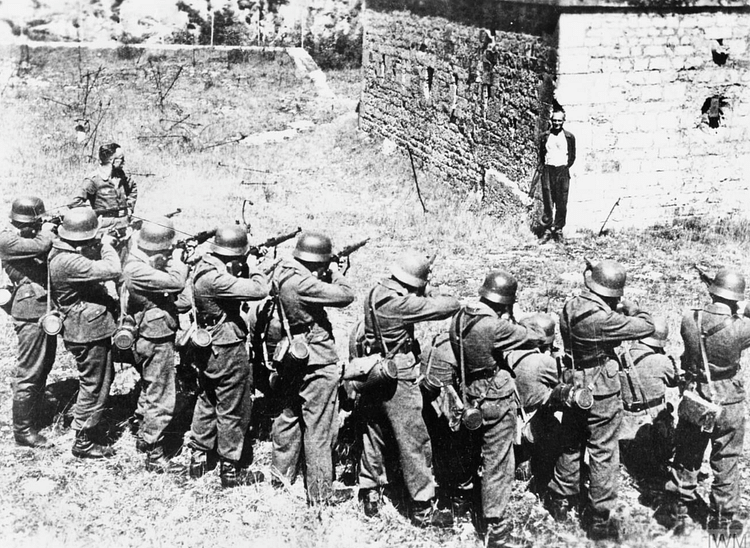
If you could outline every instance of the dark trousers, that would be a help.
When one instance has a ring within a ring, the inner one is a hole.
[[[593,406],[589,410],[567,409],[563,412],[562,429],[562,453],[556,463],[553,477],[549,485],[550,490],[560,496],[567,497],[579,495],[581,487],[581,463],[584,449],[589,453],[589,493],[588,510],[597,516],[608,517],[616,499],[620,459],[618,439],[622,416],[622,404],[619,394],[611,396],[595,397]]]
[[[54,363],[57,344],[56,336],[48,336],[38,324],[37,320],[31,321],[13,320],[13,326],[18,338],[18,356],[13,378],[14,401],[30,401],[37,402],[45,387],[48,375]]]
[[[313,504],[327,501],[331,497],[333,476],[333,464],[332,453],[337,434],[338,395],[337,391],[341,375],[340,366],[336,363],[325,365],[307,365],[303,376],[284,381],[284,407],[282,412],[274,421],[272,429],[272,464],[275,471],[292,483],[303,459],[304,461],[305,479],[308,501]]]
[[[699,470],[707,444],[711,442],[711,451],[710,462],[713,473],[713,483],[711,488],[710,503],[711,510],[715,512],[734,514],[740,510],[740,475],[739,464],[743,449],[745,426],[745,415],[744,402],[722,405],[722,412],[713,431],[709,433],[704,432],[698,427],[683,420],[678,423],[676,434],[676,448],[674,461],[666,487],[666,491],[677,495],[682,502],[689,503],[695,501]]]
[[[235,462],[240,460],[247,430],[250,422],[252,407],[252,378],[248,355],[244,343],[222,346],[214,345],[195,353],[195,365],[200,369],[199,381],[201,389],[195,405],[191,429],[191,447],[204,452],[216,451],[220,458]]]
[[[165,432],[175,415],[177,394],[174,339],[155,341],[144,338],[138,338],[133,350],[137,366],[141,370],[142,384],[138,404],[138,410],[142,417],[140,428],[140,435],[144,442],[151,445],[161,443]]]
[[[76,360],[79,374],[79,389],[75,407],[72,427],[75,431],[92,429],[97,426],[100,422],[107,403],[110,387],[114,378],[114,372],[111,339],[108,338],[92,342],[84,343],[65,342],[66,347]]]
[[[429,435],[422,415],[423,399],[419,386],[412,381],[397,381],[393,389],[384,393],[380,391],[362,396],[361,405],[365,426],[362,454],[360,464],[359,488],[374,488],[383,486],[389,483],[388,456],[386,451],[396,451],[395,459],[398,463],[405,486],[411,500],[422,502],[432,499],[435,495],[435,485],[431,469],[432,454]]]
[[[570,178],[569,170],[567,166],[553,166],[545,165],[542,178],[543,216],[543,225],[550,226],[554,230],[562,230],[566,223],[568,197]]]

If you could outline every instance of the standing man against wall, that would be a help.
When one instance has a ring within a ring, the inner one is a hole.
[[[548,239],[560,240],[566,222],[568,197],[570,178],[569,168],[574,164],[576,157],[576,145],[574,135],[563,128],[565,120],[565,112],[559,104],[554,105],[551,120],[551,129],[542,136],[540,144],[540,163],[542,167],[542,186],[543,208],[542,226],[549,231]]]

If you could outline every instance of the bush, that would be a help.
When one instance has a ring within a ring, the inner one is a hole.
[[[340,33],[327,37],[316,37],[309,33],[305,38],[305,48],[322,70],[356,69],[361,67],[363,39],[362,29],[360,28],[349,34]]]

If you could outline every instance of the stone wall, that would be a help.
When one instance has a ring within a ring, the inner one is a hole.
[[[495,169],[514,181],[528,180],[536,162],[536,140],[551,94],[555,63],[553,34],[556,27],[556,9],[547,7],[520,10],[515,5],[498,2],[468,2],[463,0],[429,3],[372,0],[367,2],[363,64],[364,90],[360,113],[363,128],[409,146],[426,168],[457,186],[476,186],[483,183],[486,170]]]
[[[645,225],[692,213],[722,215],[737,209],[744,217],[750,213],[750,178],[746,175],[750,160],[750,12],[714,11],[652,14],[619,11],[606,13],[565,13],[559,19],[559,72],[556,98],[567,107],[567,127],[578,136],[580,162],[574,167],[569,210],[570,224],[598,228],[618,198],[622,201],[612,214],[611,225]]]

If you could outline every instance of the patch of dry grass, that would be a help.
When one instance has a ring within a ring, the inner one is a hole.
[[[354,72],[328,74],[333,89],[347,95],[334,103],[319,101],[305,82],[294,79],[290,64],[278,57],[244,67],[216,65],[181,76],[161,112],[145,58],[136,58],[107,67],[107,76],[91,94],[97,100],[113,102],[100,127],[100,142],[115,140],[125,147],[128,169],[153,176],[136,176],[141,194],[136,213],[145,218],[181,207],[184,212],[174,220],[181,231],[192,232],[238,218],[245,199],[256,241],[294,226],[331,233],[337,246],[371,235],[373,241],[355,255],[349,276],[360,297],[386,270],[397,253],[407,247],[438,254],[434,282],[466,299],[473,299],[484,276],[492,268],[505,268],[519,277],[519,309],[559,311],[565,299],[580,290],[584,257],[617,259],[629,266],[628,294],[656,314],[667,317],[673,332],[668,349],[679,356],[678,322],[682,308],[705,300],[705,290],[689,268],[693,262],[715,267],[728,262],[747,270],[750,260],[736,241],[740,232],[703,226],[698,233],[689,227],[623,232],[597,238],[587,234],[561,245],[539,245],[522,219],[499,219],[486,214],[473,195],[437,181],[422,171],[417,174],[428,214],[421,210],[407,156],[399,152],[384,157],[377,142],[357,131],[353,109],[358,91]],[[472,530],[441,532],[416,530],[389,504],[379,518],[364,519],[352,501],[332,509],[307,509],[300,481],[289,492],[273,490],[268,484],[223,491],[215,472],[196,482],[147,474],[127,432],[118,439],[118,457],[104,462],[81,462],[70,456],[71,434],[62,416],[46,431],[58,446],[47,453],[16,447],[11,440],[9,383],[16,343],[12,330],[3,318],[0,353],[0,531],[4,546],[233,546],[480,546]],[[0,210],[7,211],[15,194],[39,193],[49,206],[66,203],[92,166],[76,142],[72,124],[81,112],[42,98],[53,96],[61,102],[75,102],[81,87],[77,61],[53,56],[4,88],[0,100],[5,112],[6,134],[14,136],[0,150],[3,172]],[[522,483],[516,483],[509,511],[517,544],[541,546],[592,546],[576,524],[555,525]],[[651,511],[638,503],[633,484],[623,472],[620,498],[626,546],[706,546],[700,532],[686,540],[670,538],[651,518]],[[233,135],[281,128],[301,118],[318,122],[314,130],[284,143],[249,146],[242,142],[200,149]],[[331,315],[343,356],[349,324],[361,314],[362,301]],[[49,381],[55,382],[76,377],[70,358],[62,350]],[[255,467],[268,472],[270,443],[257,441]],[[181,138],[146,139],[189,114],[177,127]],[[429,324],[417,331],[424,338],[441,327]],[[97,58],[85,58],[83,69],[97,69]],[[292,242],[281,245],[280,254],[289,252]],[[126,391],[125,373],[118,376]]]

